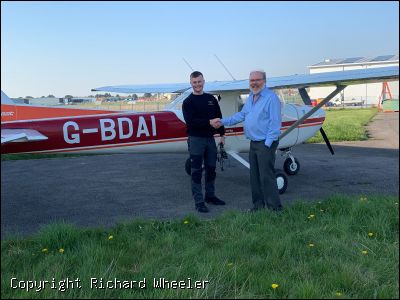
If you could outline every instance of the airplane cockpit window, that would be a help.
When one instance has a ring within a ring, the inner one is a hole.
[[[189,89],[184,92],[176,97],[171,103],[166,106],[166,109],[175,110],[182,110],[182,105],[184,100],[192,93],[192,89]]]
[[[237,105],[238,103],[237,111],[241,111],[249,95],[250,94],[241,94],[237,99]]]

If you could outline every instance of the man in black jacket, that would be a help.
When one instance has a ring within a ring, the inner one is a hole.
[[[215,118],[222,118],[221,111],[218,102],[214,96],[203,91],[205,81],[201,72],[195,71],[190,76],[190,81],[193,91],[191,95],[184,100],[182,109],[187,128],[189,149],[191,164],[191,187],[196,209],[200,212],[207,212],[209,211],[204,202],[210,203],[216,205],[223,205],[226,203],[215,196],[215,187],[217,151],[214,134],[220,133],[220,142],[224,144],[225,140],[225,130],[223,126],[217,129],[212,128],[210,121]],[[205,171],[205,196],[203,200],[202,187],[202,170],[203,160]]]

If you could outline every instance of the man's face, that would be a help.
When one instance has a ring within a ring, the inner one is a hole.
[[[258,72],[254,72],[250,74],[249,81],[250,89],[253,94],[259,94],[264,87],[265,85],[265,81],[263,78],[263,74]]]
[[[191,77],[190,82],[194,92],[194,94],[202,94],[203,92],[204,85],[205,81],[204,82],[203,76],[200,76],[192,78]]]

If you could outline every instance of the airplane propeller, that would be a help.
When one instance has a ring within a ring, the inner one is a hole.
[[[324,140],[330,151],[332,155],[334,155],[334,151],[326,134],[322,127],[320,128],[320,132]]]
[[[320,108],[326,103],[331,100],[334,96],[341,92],[345,87],[344,85],[338,85],[334,91],[329,95],[321,102],[310,111],[301,118],[293,125],[291,126],[295,127],[309,116],[315,111]],[[299,88],[299,93],[303,101],[306,105],[311,105],[311,100],[305,88]],[[334,151],[326,134],[322,127],[321,126],[320,131],[320,132],[326,144],[332,155],[334,155]],[[290,127],[288,131],[283,134],[282,134],[280,138],[281,138],[287,134],[292,130]]]

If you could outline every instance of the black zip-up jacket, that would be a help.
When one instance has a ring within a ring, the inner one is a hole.
[[[187,132],[189,136],[206,137],[211,137],[218,132],[222,137],[225,133],[224,125],[217,129],[215,129],[209,124],[209,120],[216,118],[222,118],[222,114],[218,102],[214,96],[205,92],[201,95],[195,95],[192,93],[184,100],[182,108],[183,114],[187,127]]]

